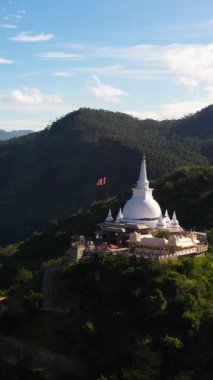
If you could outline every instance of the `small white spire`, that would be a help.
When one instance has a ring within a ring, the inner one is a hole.
[[[179,224],[179,223],[177,219],[175,211],[173,213],[172,221],[171,219],[170,225],[171,227],[176,228],[180,227]]]
[[[166,229],[166,225],[165,220],[162,216],[162,212],[158,220],[156,227],[158,229]]]
[[[167,218],[169,217],[168,210],[166,210],[165,213],[164,217]]]
[[[120,222],[123,218],[123,214],[121,208],[120,208],[115,222]]]
[[[165,211],[164,219],[167,227],[171,226],[170,225],[171,220],[170,219],[168,212],[168,210]]]
[[[111,213],[111,209],[110,208],[106,219],[105,218],[105,222],[113,222],[114,220]]]
[[[149,187],[149,182],[147,178],[146,166],[146,162],[145,155],[143,155],[143,158],[141,164],[140,174],[139,178],[137,182],[137,188],[142,189],[148,189]]]

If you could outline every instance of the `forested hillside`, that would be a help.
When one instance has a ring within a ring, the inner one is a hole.
[[[17,277],[19,268],[25,267],[28,270],[38,271],[42,268],[42,263],[59,257],[63,257],[65,252],[69,249],[71,235],[79,234],[83,234],[90,240],[94,240],[94,232],[97,224],[105,220],[110,207],[115,218],[119,209],[131,195],[130,190],[106,201],[95,202],[91,207],[84,211],[73,214],[70,218],[52,222],[48,229],[40,232],[34,232],[32,236],[24,241],[14,245],[10,245],[4,248],[0,249],[0,290],[9,288]],[[154,196],[160,204],[164,213],[167,207],[171,216],[174,209],[182,227],[189,229],[194,227],[202,231],[212,229],[213,201],[213,166],[207,168],[205,167],[190,168],[184,167],[173,172],[154,183]],[[209,243],[213,243],[212,231],[209,235]],[[171,190],[171,183],[173,187]]]
[[[56,367],[54,373],[47,374],[48,363],[39,364],[33,369],[30,360],[26,358],[17,365],[5,370],[7,374],[2,378],[14,380],[30,379],[41,380],[53,379],[100,380],[211,380],[213,375],[213,348],[212,344],[213,310],[213,298],[212,285],[213,267],[212,254],[199,258],[184,258],[172,261],[145,260],[128,257],[124,255],[117,257],[109,254],[101,256],[90,261],[70,264],[62,263],[55,281],[57,292],[71,307],[68,313],[45,312],[39,309],[42,297],[34,285],[38,280],[38,274],[22,268],[14,279],[10,292],[19,296],[23,302],[24,308],[21,314],[5,310],[0,311],[0,332],[11,335],[40,349],[46,348],[51,352],[64,355],[70,362],[75,358],[83,370],[74,376],[63,375],[63,368]]]
[[[181,224],[186,227],[191,227],[196,219],[196,227],[209,230],[208,236],[210,247],[207,257],[196,258],[181,258],[177,260],[160,262],[153,260],[143,260],[132,258],[103,255],[91,261],[71,264],[67,261],[71,234],[84,233],[87,237],[92,238],[95,225],[106,217],[107,209],[111,206],[114,216],[130,195],[129,191],[107,201],[95,202],[86,212],[79,212],[65,221],[55,221],[46,231],[34,233],[32,237],[22,242],[0,249],[0,295],[21,302],[22,313],[0,306],[0,333],[14,337],[28,344],[54,353],[63,355],[69,360],[75,358],[84,370],[85,376],[82,372],[75,378],[81,380],[147,380],[211,380],[213,375],[212,358],[212,320],[213,311],[212,272],[213,268],[212,255],[213,232],[212,225],[213,167],[200,166],[195,168],[184,167],[173,172],[154,182],[155,194],[164,211],[166,206],[172,211],[174,204]],[[60,304],[70,306],[70,313],[45,312],[39,309],[42,303],[42,271],[52,265],[59,268],[54,283],[54,296]],[[26,360],[12,367],[1,362],[0,375],[4,380],[9,377],[13,380],[25,379],[45,380],[51,377],[41,365],[33,371],[30,360]],[[57,380],[68,379],[72,377],[56,375]]]
[[[179,121],[167,121],[159,122],[152,120],[141,121],[124,114],[100,110],[82,109],[71,113],[58,120],[43,131],[5,142],[0,142],[0,173],[1,177],[0,198],[0,240],[2,244],[19,240],[28,236],[35,230],[43,229],[52,219],[67,217],[81,208],[85,208],[94,201],[105,198],[105,188],[96,188],[96,182],[99,177],[106,176],[110,179],[109,192],[111,196],[128,189],[137,180],[142,152],[146,152],[149,178],[157,178],[182,165],[207,165],[212,160],[212,133],[213,111],[212,106],[200,112]]]

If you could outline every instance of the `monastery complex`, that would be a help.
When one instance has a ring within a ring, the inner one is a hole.
[[[98,224],[96,234],[98,244],[94,245],[93,243],[88,244],[85,250],[91,252],[112,251],[115,255],[124,251],[131,255],[138,257],[165,259],[191,255],[193,256],[202,255],[208,248],[206,233],[191,231],[185,231],[181,226],[174,211],[171,220],[167,209],[163,217],[160,206],[153,197],[152,192],[154,191],[149,186],[149,182],[147,178],[146,163],[145,156],[141,163],[140,175],[136,187],[132,189],[133,193],[131,199],[127,201],[124,206],[123,211],[120,209],[117,216],[114,220],[110,209],[105,221]]]

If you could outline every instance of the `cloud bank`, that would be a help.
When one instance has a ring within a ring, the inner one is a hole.
[[[25,43],[26,42],[42,42],[51,40],[55,37],[54,36],[53,34],[47,34],[43,33],[43,32],[38,34],[34,34],[31,32],[23,32],[15,36],[8,38],[13,41],[21,42]]]
[[[22,89],[16,89],[12,91],[9,95],[3,98],[3,101],[10,103],[13,103],[19,105],[43,105],[47,104],[49,105],[62,104],[63,102],[62,97],[61,97],[57,94],[44,94],[37,88],[29,88],[25,87]]]
[[[0,57],[0,64],[11,64],[14,62],[11,60]]]
[[[6,29],[16,29],[17,27],[17,25],[11,24],[0,24],[0,27]]]
[[[60,60],[65,60],[82,59],[83,57],[81,55],[72,53],[62,52],[48,52],[40,54],[40,57],[45,59]]]

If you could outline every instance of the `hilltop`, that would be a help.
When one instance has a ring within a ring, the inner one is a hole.
[[[183,165],[208,165],[212,159],[212,148],[213,136],[212,131],[213,107],[211,106],[195,114],[183,119],[170,121],[138,120],[128,115],[101,110],[80,109],[69,114],[54,122],[46,130],[0,143],[0,172],[2,185],[0,189],[0,212],[2,216],[0,223],[0,240],[2,244],[20,240],[30,235],[33,230],[39,230],[45,228],[52,219],[59,218],[65,218],[82,208],[86,208],[93,202],[105,198],[105,189],[96,187],[96,180],[103,176],[109,177],[110,185],[110,196],[128,190],[137,178],[142,151],[146,151],[149,177],[155,179]]]

